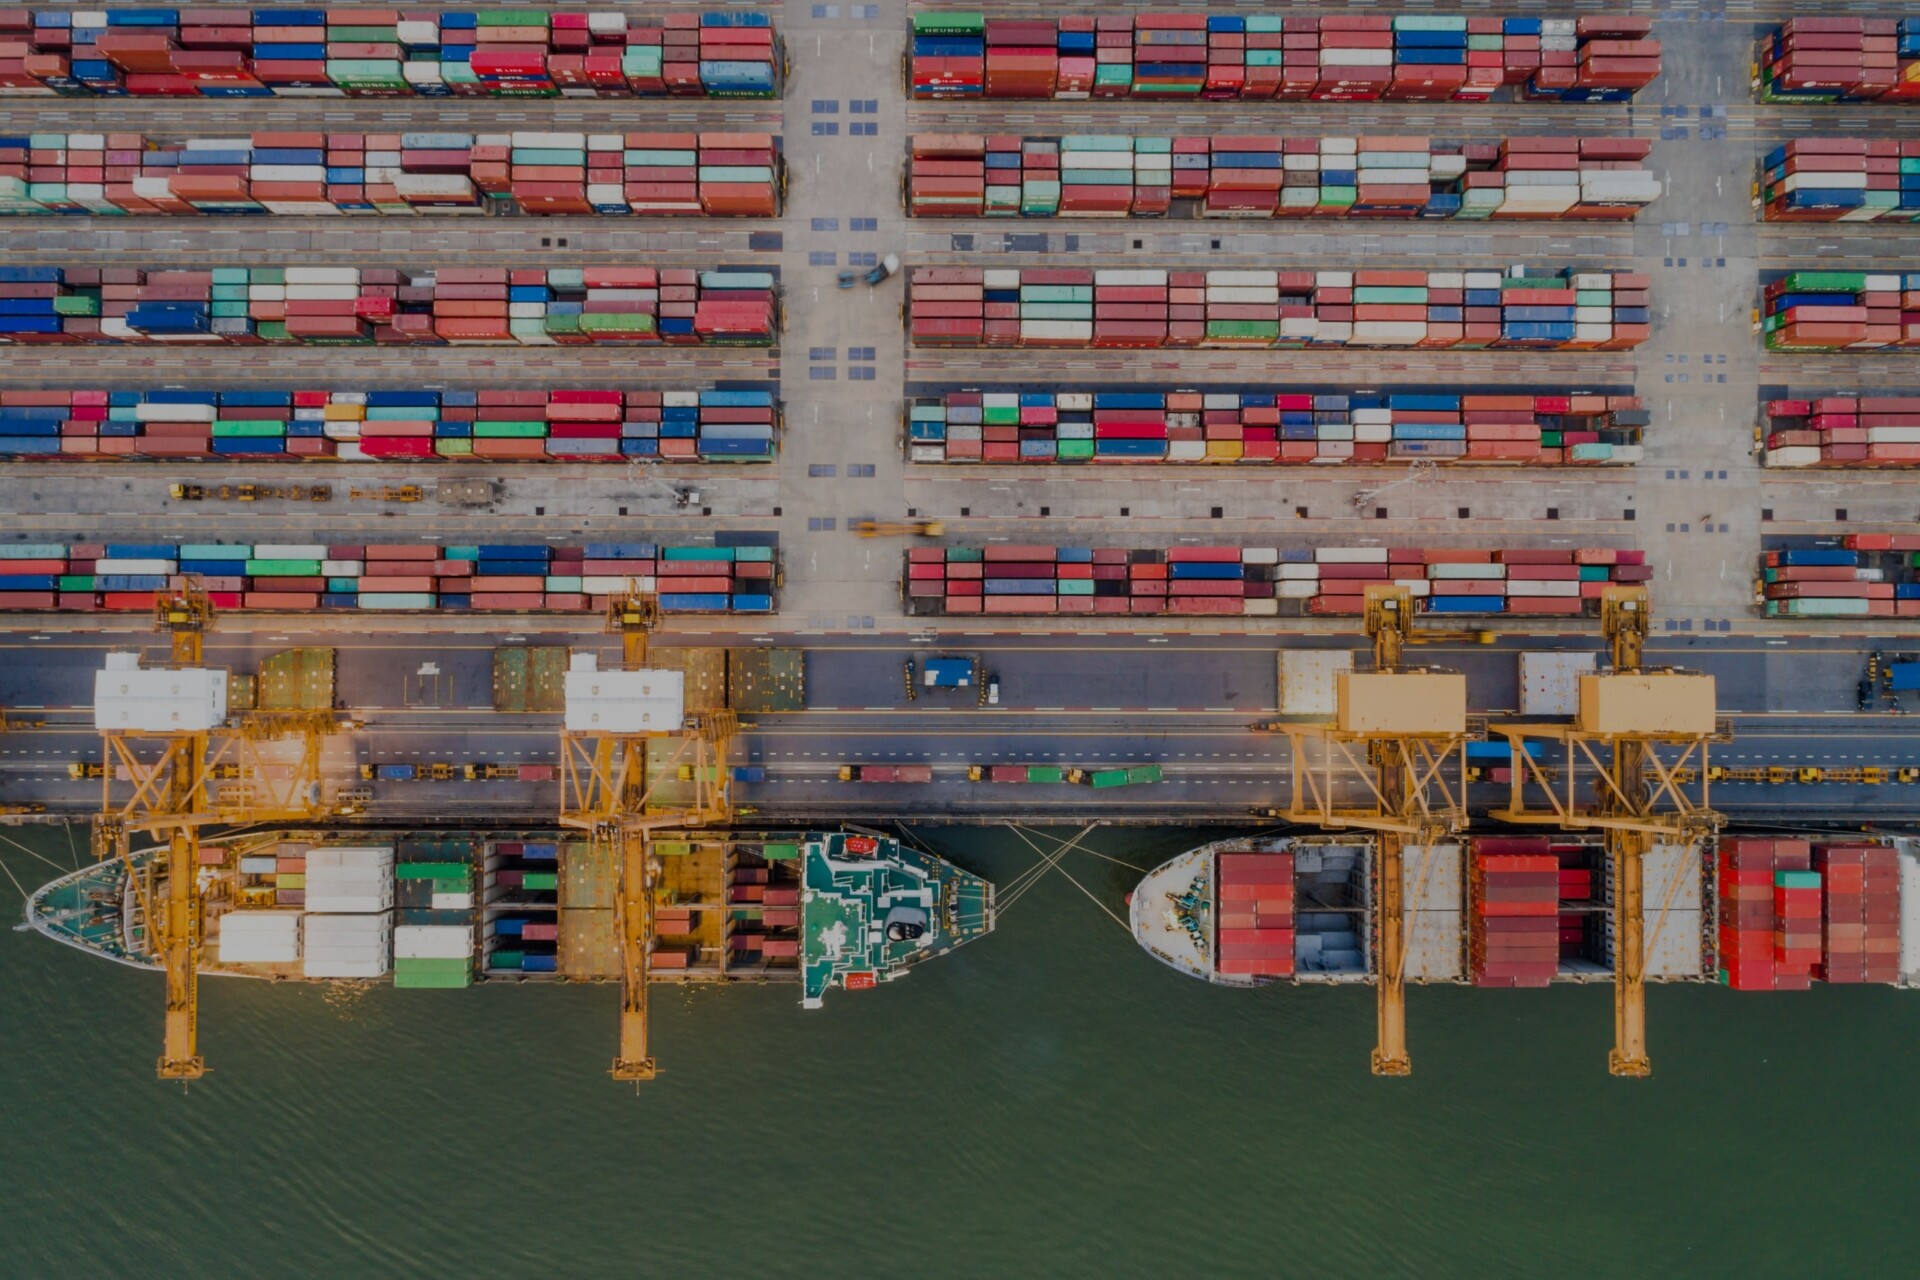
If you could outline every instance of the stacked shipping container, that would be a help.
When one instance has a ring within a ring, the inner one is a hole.
[[[606,266],[584,268],[442,268],[424,271],[347,267],[236,267],[192,270],[0,266],[0,342],[36,344],[182,342],[357,344],[592,345],[598,344],[771,345],[779,320],[775,276],[769,272]]]
[[[1835,539],[1796,539],[1761,555],[1760,574],[1765,616],[1807,618],[1824,617],[1873,618],[1920,617],[1920,535],[1854,534]]]
[[[1900,977],[1900,872],[1893,848],[1870,843],[1815,844],[1812,858],[1821,883],[1821,957],[1815,976],[1826,983],[1896,983]]]
[[[697,391],[554,390],[550,391],[30,391],[0,390],[0,457],[47,459],[169,459],[233,457],[250,461],[310,458],[347,461],[461,459],[496,461],[619,461],[630,458],[752,462],[772,459],[778,408],[771,390],[712,389]]]
[[[1920,347],[1920,272],[1794,271],[1763,286],[1763,328],[1768,349],[1798,351],[1865,350]]]
[[[1765,464],[1770,467],[1907,467],[1920,465],[1920,396],[1837,396],[1767,401],[1764,406],[1766,421]]]
[[[219,5],[184,9],[0,9],[0,92],[9,96],[338,97],[633,97],[773,98],[778,92],[784,57],[767,15],[734,11],[659,15],[501,8],[439,12],[392,9],[247,9]]]
[[[780,206],[780,163],[776,138],[765,133],[348,133],[284,132],[170,142],[135,133],[0,135],[0,214],[260,215],[525,213],[529,215],[776,216]]]
[[[1061,138],[925,134],[910,139],[908,209],[913,216],[1144,217],[1176,212],[1198,217],[1364,217],[1450,219],[1629,219],[1660,195],[1660,181],[1644,165],[1651,141],[1623,138],[1528,137],[1448,146],[1423,137],[1292,138],[1277,135],[1161,137],[1075,134]]]
[[[1548,837],[1477,837],[1472,840],[1469,878],[1471,975],[1476,986],[1544,987],[1550,984],[1559,969],[1559,865]]]
[[[1529,17],[1240,15],[1152,13],[1024,19],[986,19],[979,13],[914,14],[908,73],[914,97],[1261,99],[1333,101],[1487,101],[1507,86],[1531,101],[1626,101],[1660,74],[1660,43],[1649,38],[1651,19],[1628,16],[1546,19]]]
[[[1324,394],[1306,391],[1171,391],[997,392],[956,391],[912,401],[908,407],[908,454],[911,461],[968,463],[1141,462],[1305,464],[1371,463],[1408,460],[1558,464],[1631,464],[1641,458],[1641,432],[1650,417],[1638,396],[1595,394],[1465,394],[1453,391]]]
[[[1649,279],[1641,273],[1564,270],[1552,276],[1525,272],[1391,270],[1325,271],[918,267],[911,274],[908,322],[913,343],[926,346],[1163,348],[1170,347],[1298,348],[1311,346],[1625,351],[1645,340],[1649,331]]]
[[[1575,615],[1597,611],[1600,594],[1610,582],[1646,582],[1652,574],[1641,551],[1602,549],[1563,551],[1339,547],[1301,548],[1182,547],[1166,549],[1085,548],[999,544],[986,547],[917,547],[906,552],[904,591],[909,614],[1047,615],[1052,614],[1260,616],[1363,613],[1366,585],[1391,581],[1408,587],[1422,611],[1453,614]]]
[[[1758,88],[1763,102],[1833,102],[1871,100],[1896,103],[1920,99],[1920,20],[1840,17],[1798,17],[1774,29],[1760,42]]]
[[[1910,221],[1920,218],[1920,142],[1834,138],[1810,138],[1791,141],[1767,153],[1762,164],[1762,220],[1811,222]]]
[[[490,973],[555,974],[559,973],[560,876],[559,869],[560,845],[555,841],[492,841],[487,850],[483,883],[484,913],[482,927],[483,969]]]
[[[1735,990],[1771,990],[1776,988],[1775,942],[1775,872],[1810,868],[1810,847],[1805,841],[1731,835],[1720,839],[1717,855],[1719,981]],[[1803,985],[1790,976],[1784,986]]]
[[[1244,852],[1222,851],[1217,854],[1216,970],[1223,975],[1282,977],[1295,973],[1294,858],[1292,852]]]
[[[431,611],[481,610],[586,612],[603,609],[609,597],[634,588],[657,596],[662,609],[671,612],[771,612],[777,564],[773,547],[676,547],[645,543],[608,543],[559,548],[544,544],[457,546],[412,543],[381,545],[263,544],[12,544],[0,549],[0,610],[151,611],[156,594],[177,586],[183,575],[197,575],[218,609],[301,612],[319,609]]]

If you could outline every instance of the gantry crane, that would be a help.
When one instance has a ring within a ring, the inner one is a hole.
[[[725,824],[733,817],[727,759],[738,722],[730,710],[686,714],[682,672],[647,670],[649,639],[660,620],[657,599],[629,585],[607,604],[606,631],[622,638],[622,671],[602,672],[592,655],[576,655],[566,678],[567,708],[560,749],[561,826],[587,832],[594,865],[615,865],[614,920],[620,954],[621,1003],[619,1048],[611,1069],[615,1080],[652,1080],[658,1070],[650,1051],[648,1023],[648,957],[653,941],[654,866],[650,843],[663,832]],[[681,764],[691,764],[691,797],[678,788]],[[662,758],[650,758],[651,747],[675,739],[678,744]]]
[[[307,820],[323,813],[320,784],[321,738],[346,726],[330,712],[249,713],[229,722],[226,709],[226,671],[204,666],[204,638],[215,612],[196,578],[187,577],[179,588],[156,599],[153,626],[171,640],[165,669],[141,668],[136,654],[113,654],[96,679],[94,713],[104,746],[100,815],[93,830],[95,856],[118,859],[127,867],[154,951],[162,962],[166,984],[164,1045],[157,1072],[164,1079],[195,1080],[206,1072],[197,1044],[197,974],[201,947],[200,830],[207,825]],[[165,860],[133,860],[129,841],[137,833],[166,838]],[[296,762],[268,761],[261,750],[266,743],[297,737],[302,745]],[[132,782],[132,794],[119,802],[114,797],[116,777]],[[150,741],[162,744],[157,760],[137,744]],[[213,785],[223,775],[237,780],[230,786]]]
[[[1602,595],[1602,627],[1611,653],[1611,671],[1580,676],[1578,713],[1572,725],[1491,725],[1512,745],[1513,767],[1509,805],[1491,815],[1505,822],[1603,831],[1611,865],[1614,911],[1615,1036],[1608,1067],[1615,1076],[1646,1077],[1651,1071],[1646,1041],[1645,996],[1646,958],[1644,861],[1657,841],[1690,848],[1703,842],[1724,820],[1708,806],[1709,743],[1731,736],[1717,720],[1714,677],[1668,669],[1643,670],[1643,649],[1649,625],[1649,600],[1644,586],[1615,585]],[[1565,766],[1549,781],[1528,749],[1528,739],[1563,743]],[[1697,800],[1688,788],[1698,784]]]
[[[1405,892],[1405,850],[1410,844],[1422,850],[1417,884],[1422,884],[1433,846],[1466,827],[1464,745],[1466,733],[1465,677],[1435,670],[1402,668],[1404,646],[1411,642],[1457,639],[1479,642],[1480,633],[1414,632],[1412,598],[1407,588],[1382,584],[1366,587],[1365,628],[1373,644],[1375,671],[1337,676],[1335,721],[1330,725],[1280,725],[1291,741],[1291,783],[1288,821],[1327,828],[1364,830],[1376,834],[1374,917],[1376,937],[1377,1040],[1370,1062],[1375,1075],[1405,1076],[1412,1070],[1405,1032],[1405,980],[1409,944]],[[1367,783],[1367,803],[1346,806],[1338,800],[1339,776],[1350,769]]]

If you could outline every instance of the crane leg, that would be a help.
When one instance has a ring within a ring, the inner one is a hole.
[[[198,837],[191,829],[181,829],[172,833],[168,854],[168,893],[160,907],[166,992],[163,1053],[158,1062],[158,1074],[162,1079],[195,1080],[205,1075],[205,1064],[197,1049],[197,968],[199,948]]]
[[[649,869],[650,849],[643,833],[618,834],[620,863],[615,923],[622,952],[622,1002],[620,1016],[619,1052],[612,1065],[612,1076],[618,1080],[642,1081],[656,1078],[656,1064],[650,1053],[648,1014],[648,950],[653,932],[651,875]]]
[[[1378,912],[1377,1039],[1371,1058],[1372,1074],[1384,1076],[1406,1076],[1412,1072],[1405,1027],[1405,972],[1404,847],[1398,834],[1385,832],[1379,842]]]
[[[1644,857],[1649,841],[1640,833],[1620,833],[1614,852],[1616,927],[1615,964],[1615,1041],[1609,1057],[1609,1071],[1615,1076],[1643,1078],[1651,1075],[1651,1066],[1647,1049],[1645,1003],[1644,888]]]

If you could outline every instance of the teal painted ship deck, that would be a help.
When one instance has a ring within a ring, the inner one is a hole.
[[[857,990],[902,977],[916,964],[983,936],[993,925],[992,887],[983,879],[885,836],[856,836],[853,850],[846,832],[810,837],[803,850],[802,939],[803,1006],[818,1008],[831,987]],[[895,941],[887,938],[885,921],[895,907],[919,908],[927,913],[927,931],[918,938]]]

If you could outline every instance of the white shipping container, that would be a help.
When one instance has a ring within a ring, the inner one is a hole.
[[[1865,292],[1896,292],[1902,290],[1902,277],[1898,274],[1875,273],[1865,276]]]
[[[1531,580],[1514,578],[1508,580],[1507,594],[1511,596],[1540,597],[1563,597],[1579,598],[1581,583],[1574,580]]]
[[[177,572],[177,561],[157,559],[116,559],[104,558],[94,562],[93,572],[97,575],[169,575]]]
[[[1168,271],[1157,269],[1099,269],[1094,272],[1095,286],[1130,287],[1166,287],[1168,277]],[[989,282],[988,288],[998,287]]]
[[[1471,563],[1441,563],[1426,566],[1426,576],[1433,580],[1503,580],[1506,576],[1506,566],[1499,564]]]
[[[1423,321],[1361,321],[1352,323],[1351,341],[1367,345],[1389,346],[1416,345],[1427,337],[1427,324]]]
[[[475,895],[471,893],[450,893],[440,892],[431,895],[431,910],[472,910],[475,904]]]
[[[211,422],[216,419],[217,411],[214,405],[184,404],[145,403],[134,406],[134,420],[140,422]]]
[[[1275,584],[1275,595],[1277,599],[1309,599],[1318,594],[1318,581],[1280,581]]]
[[[1204,277],[1210,293],[1215,286],[1233,288],[1239,287],[1269,289],[1277,286],[1278,273],[1274,271],[1252,270],[1209,270]]]
[[[1353,273],[1340,271],[1320,271],[1315,274],[1315,287],[1320,288],[1344,289],[1353,287]]]
[[[1020,271],[1016,269],[1006,269],[988,269],[983,272],[983,287],[987,290],[1014,290],[1020,287]]]
[[[1384,564],[1388,562],[1388,550],[1384,547],[1322,547],[1315,550],[1314,555],[1316,563],[1369,564]]]
[[[1342,66],[1386,67],[1393,65],[1394,51],[1390,49],[1357,49],[1323,48],[1319,51],[1319,65],[1323,68],[1334,68]]]
[[[228,912],[220,917],[216,956],[221,963],[294,963],[300,959],[302,911],[296,910],[245,909]]]
[[[321,544],[255,544],[255,559],[285,559],[322,560],[327,558],[327,547]],[[392,850],[387,848],[387,865],[392,865]]]
[[[343,267],[289,267],[284,270],[284,282],[289,286],[307,284],[332,285],[359,285],[359,272],[357,268]]]
[[[1094,323],[1090,320],[1034,320],[1022,319],[1021,324],[1021,336],[1023,340],[1043,342],[1075,342],[1084,343],[1092,341]]]
[[[1242,564],[1273,565],[1278,563],[1279,553],[1277,548],[1263,547],[1242,548],[1241,559]]]
[[[586,133],[514,131],[510,135],[510,145],[515,148],[534,149],[584,149],[588,142]]]
[[[395,928],[393,934],[393,954],[396,959],[462,959],[471,955],[474,948],[474,933],[471,925],[402,925]]]
[[[1874,444],[1920,444],[1920,427],[1901,427],[1884,426],[1867,428],[1868,442]]]

